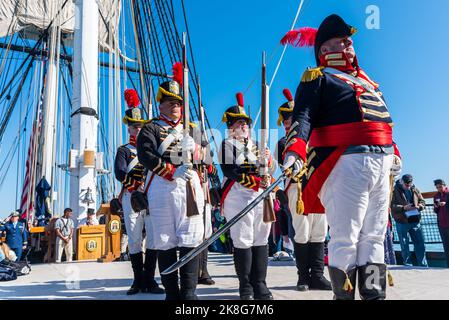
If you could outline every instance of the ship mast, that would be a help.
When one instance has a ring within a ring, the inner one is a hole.
[[[43,134],[41,138],[40,149],[41,147],[42,164],[38,181],[42,178],[45,178],[52,188],[50,193],[51,205],[49,209],[54,210],[53,203],[57,196],[54,190],[54,181],[55,146],[56,124],[56,119],[58,96],[58,85],[60,41],[59,14],[56,14],[54,24],[49,28],[48,39],[48,53],[46,82],[43,100]],[[54,6],[51,11],[56,12],[56,8]]]
[[[69,165],[71,171],[70,184],[70,205],[74,214],[73,218],[77,224],[86,217],[88,208],[96,209],[96,200],[97,196],[96,185],[95,158],[97,147],[97,135],[98,123],[97,112],[98,96],[97,92],[98,84],[98,5],[96,0],[75,0],[75,20],[73,66],[73,87],[71,129],[71,147]]]

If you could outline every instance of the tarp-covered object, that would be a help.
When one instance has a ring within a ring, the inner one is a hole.
[[[35,217],[38,221],[38,225],[41,226],[45,224],[45,219],[47,219],[51,217],[51,213],[49,212],[49,208],[47,208],[46,204],[46,200],[49,196],[50,191],[51,187],[45,178],[42,178],[36,187],[36,191],[35,212]]]
[[[36,38],[42,31],[46,29],[55,16],[60,11],[58,18],[54,21],[59,21],[62,32],[69,35],[73,35],[75,23],[75,4],[73,0],[68,0],[61,12],[60,10],[65,0],[0,0],[0,38],[21,31],[25,33],[27,37]],[[115,29],[118,24],[120,14],[121,0],[99,0],[98,2],[101,15],[99,15],[99,42],[103,49],[108,49],[108,32],[105,23],[109,24]]]

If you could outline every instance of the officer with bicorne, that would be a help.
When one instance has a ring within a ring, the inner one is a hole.
[[[376,83],[360,68],[351,37],[357,31],[336,14],[326,17],[318,29],[304,28],[288,32],[281,42],[301,46],[314,46],[317,67],[306,70],[297,89],[291,127],[288,134],[284,152],[284,168],[293,168],[294,173],[307,163],[307,172],[302,181],[302,197],[305,213],[325,212],[330,228],[329,257],[329,271],[335,299],[353,299],[357,276],[359,292],[362,299],[386,299],[386,269],[383,242],[387,226],[390,189],[390,176],[398,175],[401,167],[401,161],[392,137],[393,124],[382,93]]]

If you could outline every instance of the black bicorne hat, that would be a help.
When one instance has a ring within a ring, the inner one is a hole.
[[[315,57],[318,65],[320,64],[319,59],[319,52],[322,45],[327,41],[333,38],[343,37],[347,37],[351,36],[356,33],[357,30],[353,27],[345,22],[341,17],[335,14],[332,14],[323,20],[323,21],[319,27],[316,36],[314,48],[315,52]]]
[[[357,30],[353,27],[349,25],[339,16],[335,14],[332,14],[324,19],[318,29],[308,27],[304,27],[294,30],[288,31],[281,40],[281,44],[284,45],[289,44],[296,47],[314,47],[316,61],[318,66],[320,65],[319,54],[321,46],[327,41],[333,38],[344,37],[349,37],[356,33]]]

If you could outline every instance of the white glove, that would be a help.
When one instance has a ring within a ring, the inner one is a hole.
[[[182,150],[190,153],[194,153],[195,149],[195,143],[194,139],[190,136],[185,136],[182,141]]]
[[[393,177],[396,177],[400,175],[402,170],[402,161],[398,156],[394,155],[393,164],[390,172]]]
[[[290,168],[292,171],[292,176],[295,176],[302,170],[303,166],[303,161],[300,159],[298,157],[295,153],[291,152],[287,152],[283,165],[283,170],[286,170]]]
[[[178,167],[173,175],[173,179],[175,179],[179,178],[184,180],[187,181],[193,178],[193,174],[192,169],[191,171],[192,165],[190,164],[184,164]]]
[[[304,166],[303,163],[304,162],[300,159],[298,159],[293,165],[292,172],[292,176],[295,177],[300,173]]]

